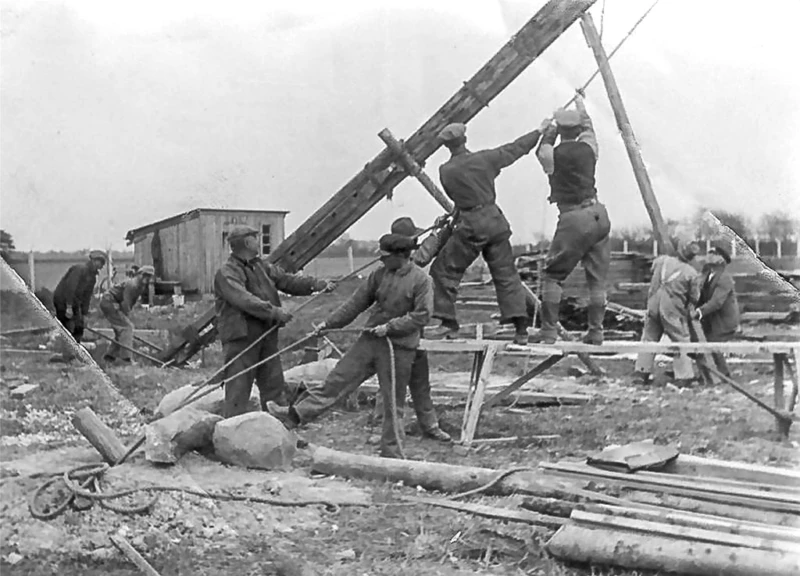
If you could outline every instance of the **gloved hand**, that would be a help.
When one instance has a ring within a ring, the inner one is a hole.
[[[450,213],[438,216],[434,223],[434,228],[438,229],[443,227],[447,225],[451,217]]]
[[[279,326],[284,326],[293,319],[293,315],[289,312],[283,308],[276,308],[275,312],[276,320]]]
[[[580,98],[581,99],[585,98],[585,93],[583,88],[577,88],[576,91],[576,99]]]
[[[322,322],[316,324],[312,324],[313,328],[313,331],[312,331],[315,336],[319,336],[327,327],[326,321],[322,321]]]
[[[699,309],[695,309],[693,313],[692,314],[692,318],[696,319],[697,320],[701,320],[703,317],[702,311]]]
[[[373,335],[379,337],[383,337],[387,336],[388,332],[388,328],[389,328],[387,324],[381,324],[370,329],[369,332]]]
[[[539,127],[539,132],[543,132],[549,128],[552,123],[552,119],[553,118],[550,117],[543,119]]]
[[[73,318],[73,311],[71,308],[67,308],[65,312],[65,316],[68,320]]]
[[[317,286],[317,292],[324,292],[328,293],[334,291],[337,287],[337,283],[333,281],[319,280]]]

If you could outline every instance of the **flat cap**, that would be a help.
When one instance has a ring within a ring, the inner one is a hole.
[[[446,142],[462,137],[466,135],[466,126],[462,123],[451,123],[441,130],[438,135],[439,140]]]
[[[561,127],[573,127],[581,125],[581,118],[578,111],[571,109],[560,109],[555,112],[554,117],[557,125]]]
[[[237,225],[232,227],[229,233],[228,238],[229,242],[243,238],[252,235],[257,235],[259,231],[250,226],[246,225]]]
[[[89,254],[89,259],[93,260],[96,259],[102,260],[104,263],[107,259],[106,254],[103,252],[99,250],[92,250]]]
[[[390,231],[393,234],[397,234],[412,237],[416,236],[423,232],[424,230],[416,226],[412,218],[408,217],[402,217],[397,219],[392,223]]]
[[[713,253],[719,255],[725,260],[726,264],[731,264],[731,257],[728,251],[721,247],[717,246],[713,246],[709,251],[709,253]]]
[[[689,261],[695,258],[700,252],[699,245],[694,240],[680,239],[677,242],[677,252],[684,260]]]
[[[137,274],[154,276],[155,275],[155,271],[153,266],[151,265],[144,265],[136,272],[139,273]]]
[[[412,238],[408,236],[399,234],[386,234],[381,237],[379,241],[379,247],[381,252],[385,254],[390,254],[410,251],[416,248],[416,241]]]

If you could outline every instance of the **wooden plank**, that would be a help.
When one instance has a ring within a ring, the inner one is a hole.
[[[677,459],[670,463],[664,468],[664,472],[681,474],[687,476],[694,475],[702,478],[716,476],[746,482],[754,482],[791,487],[800,487],[800,471],[782,468],[707,458],[686,454],[680,454]]]
[[[37,389],[40,385],[33,383],[29,383],[18,386],[11,390],[10,395],[12,399],[21,399],[23,398],[33,391]]]
[[[636,533],[630,531],[567,523],[546,544],[547,550],[558,559],[581,563],[616,566],[633,570],[647,570],[656,573],[674,573],[686,575],[704,576],[795,576],[800,573],[800,555],[719,544],[695,542],[662,535]]]
[[[114,545],[144,574],[147,576],[160,576],[158,572],[141,556],[125,538],[119,535],[111,535],[109,538]]]
[[[653,233],[657,243],[660,254],[674,254],[674,248],[669,239],[669,232],[663,217],[641,154],[640,147],[635,136],[599,34],[595,27],[591,14],[584,12],[581,16],[581,27],[587,42],[592,50],[598,65],[614,115],[630,161],[638,187],[653,227]]]
[[[800,541],[794,542],[788,542],[784,540],[776,540],[750,535],[742,535],[721,531],[678,524],[678,525],[649,520],[574,510],[569,518],[576,523],[645,533],[649,535],[663,535],[698,542],[712,543],[763,550],[786,552],[793,553],[800,549]]]
[[[787,356],[784,354],[776,354],[773,356],[774,362],[774,399],[774,407],[781,412],[785,409],[784,382],[784,365],[787,361]],[[776,427],[779,433],[784,437],[788,437],[791,421],[776,415]]]
[[[564,357],[564,355],[552,355],[522,376],[518,378],[501,391],[495,394],[486,401],[485,406],[488,409],[510,395],[536,376],[546,371]]]
[[[570,2],[550,0],[482,67],[435,113],[405,141],[405,149],[420,163],[426,160],[441,146],[436,137],[443,127],[452,122],[468,122],[511,83],[593,4],[596,0],[574,0]],[[394,154],[388,148],[383,150],[283,242],[270,257],[271,261],[282,264],[287,270],[298,270],[345,231],[405,178],[408,174],[403,170],[390,170]]]
[[[467,447],[471,446],[472,439],[474,438],[483,402],[485,391],[497,351],[497,346],[489,344],[476,364],[474,388],[471,385],[471,393],[468,397],[461,434],[460,443]]]

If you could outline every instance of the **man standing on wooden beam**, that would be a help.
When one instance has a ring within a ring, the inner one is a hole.
[[[496,202],[495,180],[503,169],[511,165],[532,150],[539,141],[542,131],[549,123],[549,119],[540,128],[522,136],[515,141],[496,148],[472,152],[467,149],[466,125],[458,123],[447,125],[438,136],[451,153],[451,158],[440,167],[440,178],[444,191],[455,205],[456,223],[453,232],[432,264],[430,272],[434,285],[434,308],[433,317],[441,320],[441,326],[435,335],[457,339],[459,330],[455,304],[460,283],[464,273],[479,255],[483,256],[493,279],[501,315],[501,324],[514,323],[516,330],[515,343],[525,345],[528,340],[527,327],[531,322],[526,305],[526,296],[514,260],[510,239],[512,232],[508,221]]]
[[[610,222],[606,207],[598,201],[595,185],[595,170],[598,157],[598,145],[592,122],[583,103],[583,94],[579,91],[575,99],[576,109],[560,109],[555,114],[555,125],[547,126],[536,154],[549,181],[551,192],[548,200],[558,206],[559,212],[558,222],[545,264],[541,298],[541,329],[536,340],[550,345],[556,341],[563,283],[580,261],[584,268],[589,289],[588,330],[582,341],[591,344],[603,344],[603,321],[606,303],[605,282],[610,264]],[[554,146],[558,136],[561,142]]]
[[[216,317],[216,326],[223,346],[225,363],[231,363],[225,370],[225,396],[224,417],[228,418],[246,412],[254,379],[259,390],[260,404],[264,411],[268,401],[285,401],[286,388],[280,357],[275,358],[253,369],[247,370],[264,358],[274,355],[278,350],[278,331],[275,327],[283,326],[292,319],[292,314],[282,307],[278,291],[305,297],[315,292],[332,290],[335,285],[331,282],[297,274],[288,274],[279,267],[268,263],[259,257],[259,230],[245,225],[233,227],[228,237],[232,253],[225,264],[217,271],[214,282]],[[240,374],[227,382],[228,375]],[[272,331],[264,337],[264,332]]]

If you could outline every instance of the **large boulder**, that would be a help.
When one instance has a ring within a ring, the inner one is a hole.
[[[211,444],[215,425],[222,420],[221,416],[188,406],[146,426],[145,431],[146,438],[145,447],[145,455],[147,460],[154,463],[173,464],[184,454],[189,451],[202,448]]]
[[[290,464],[295,453],[297,440],[296,436],[285,428],[281,422],[266,412],[252,412],[223,420],[216,425],[213,435],[213,444],[216,455],[224,463],[251,468],[270,469],[285,468]]]
[[[284,371],[284,378],[287,384],[293,384],[297,385],[312,382],[322,382],[338,363],[338,359],[332,358],[326,358],[321,360],[310,362],[305,364],[301,364]]]
[[[170,392],[164,396],[156,409],[155,415],[160,416],[165,416],[172,413],[181,402],[198,389],[194,386],[189,384]],[[224,409],[224,389],[221,387],[217,387],[213,391],[199,399],[193,401],[186,407],[192,407],[203,411],[222,416]],[[250,397],[247,408],[248,411],[260,411],[260,405],[258,388],[254,384],[252,388]]]

